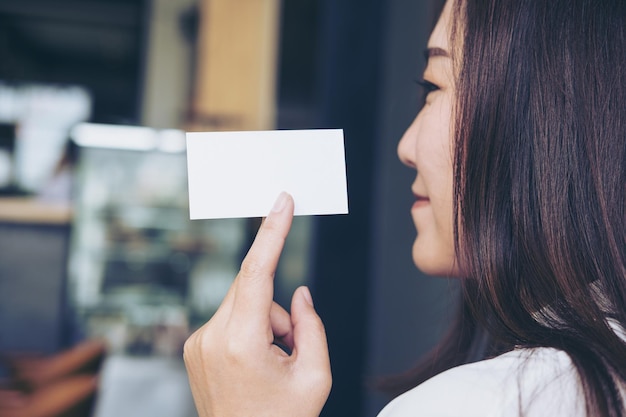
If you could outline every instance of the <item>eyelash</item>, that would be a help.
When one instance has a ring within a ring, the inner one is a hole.
[[[415,82],[423,89],[424,95],[425,96],[426,96],[430,93],[436,91],[440,89],[440,87],[436,85],[431,82],[421,79],[415,80]]]

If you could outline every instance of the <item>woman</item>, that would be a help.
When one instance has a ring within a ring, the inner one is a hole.
[[[424,74],[427,102],[399,144],[400,160],[418,171],[412,187],[416,199],[411,211],[418,233],[413,248],[414,263],[427,274],[462,277],[463,300],[456,326],[422,366],[389,385],[399,393],[417,385],[383,409],[380,416],[626,416],[626,239],[624,215],[626,175],[626,4],[621,0],[449,0],[428,43],[428,64]],[[272,276],[292,218],[293,200],[282,194],[259,232],[239,274],[215,317],[187,341],[185,355],[193,393],[201,416],[318,416],[328,394],[331,378],[324,332],[306,287],[295,291],[291,316],[272,302]],[[291,357],[272,344],[275,336],[292,349]]]

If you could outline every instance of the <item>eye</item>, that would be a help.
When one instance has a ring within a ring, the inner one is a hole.
[[[440,87],[433,83],[429,81],[423,79],[419,79],[414,81],[422,88],[423,94],[423,99],[424,103],[426,101],[426,97],[431,93],[435,91],[440,90]]]

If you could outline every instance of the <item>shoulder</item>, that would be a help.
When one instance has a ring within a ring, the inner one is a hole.
[[[379,417],[429,416],[436,417],[466,417],[525,416],[546,415],[575,417],[578,410],[584,410],[577,372],[567,354],[558,350],[547,348],[514,350],[495,358],[453,368],[436,376],[392,401],[379,415]]]

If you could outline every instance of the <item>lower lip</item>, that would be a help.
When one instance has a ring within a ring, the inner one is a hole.
[[[430,200],[426,198],[420,198],[415,201],[412,207],[414,209],[421,207],[426,206],[430,204]]]

